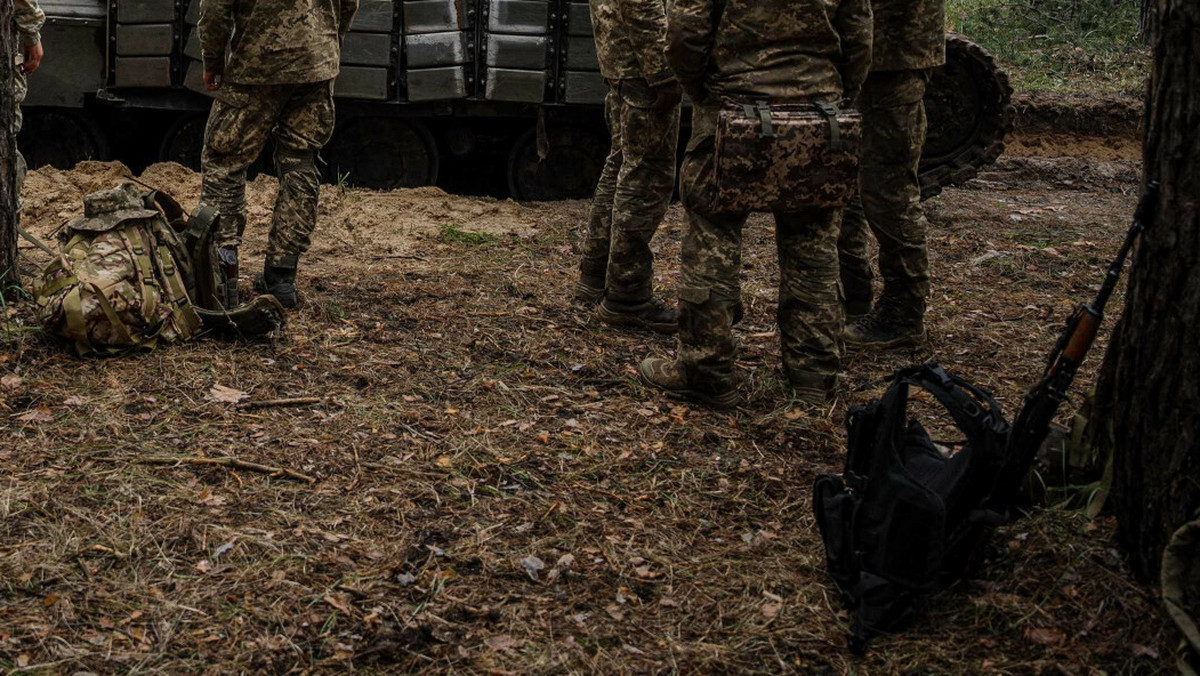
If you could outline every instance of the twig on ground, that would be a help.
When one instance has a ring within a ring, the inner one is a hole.
[[[258,472],[277,477],[284,477],[306,482],[311,484],[316,483],[316,479],[302,473],[289,469],[269,466],[229,457],[216,458],[196,457],[180,457],[156,456],[134,459],[135,464],[163,465],[187,464],[221,466]]]
[[[319,404],[324,401],[318,397],[302,397],[300,398],[289,398],[255,401],[248,401],[242,402],[237,405],[239,409],[252,409],[282,407],[299,406]]]

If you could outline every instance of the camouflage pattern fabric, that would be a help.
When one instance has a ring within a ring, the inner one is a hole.
[[[621,303],[640,303],[651,299],[653,258],[650,242],[667,209],[675,180],[675,162],[680,114],[679,105],[663,115],[650,110],[655,97],[647,82],[641,79],[625,79],[611,85],[606,100],[606,115],[612,138],[612,146],[593,200],[591,214],[582,248],[581,271],[583,276],[606,281],[607,297]]]
[[[929,71],[886,71],[871,73],[859,101],[864,123],[863,154],[860,170],[860,195],[845,209],[839,241],[839,252],[843,275],[869,280],[873,277],[868,251],[868,227],[879,243],[879,267],[888,295],[925,299],[929,292],[928,254],[926,240],[927,223],[920,204],[920,188],[917,174],[926,128],[923,100]]]
[[[33,290],[46,332],[72,340],[80,355],[154,347],[159,341],[174,342],[188,339],[200,331],[200,320],[190,303],[182,273],[186,251],[158,209],[149,209],[136,184],[126,183],[114,189],[90,194],[85,199],[85,215],[67,224],[59,234],[61,255],[47,264]]]
[[[812,207],[843,207],[856,193],[862,129],[860,113],[827,108],[829,117],[810,106],[772,106],[765,108],[748,104],[744,107],[727,107],[719,113],[716,139],[716,202],[724,209],[734,211],[789,211]],[[764,125],[769,126],[771,137],[764,136]]]
[[[717,108],[705,105],[694,110],[694,130],[681,171],[681,192],[689,223],[682,250],[682,277],[680,285],[678,362],[691,388],[717,394],[733,387],[736,343],[731,329],[742,317],[740,284],[742,229],[748,215],[744,212],[727,212],[714,202],[714,136]],[[775,213],[776,235],[780,272],[778,319],[784,368],[794,386],[830,390],[840,368],[840,347],[838,339],[844,321],[839,298],[836,243],[839,211],[829,208],[814,208],[792,213]]]
[[[269,85],[280,84],[313,83],[332,79],[339,74],[340,43],[348,31],[358,7],[358,0],[202,0],[198,27],[205,70],[222,74],[225,83]]]
[[[889,71],[925,69],[939,67],[945,63],[945,0],[871,0],[874,19],[874,39],[871,67],[871,71]]]
[[[20,48],[30,47],[40,43],[40,30],[44,23],[45,17],[36,0],[13,0],[13,20],[20,38]],[[14,74],[14,102],[16,107],[13,128],[14,135],[20,132],[23,122],[21,106],[26,97],[28,89],[27,77],[23,68],[23,54],[19,53],[16,56]],[[19,204],[21,201],[20,195],[27,171],[27,167],[25,159],[18,149],[16,155],[16,189]]]
[[[267,250],[268,265],[294,268],[297,257],[309,248],[316,221],[320,178],[315,163],[315,154],[331,137],[334,125],[333,82],[284,85],[234,85],[226,82],[217,93],[207,124],[202,158],[203,182],[201,204],[215,207],[222,215],[215,239],[218,247],[238,245],[246,224],[245,201],[246,170],[260,154],[270,134],[274,138],[276,150],[275,159],[279,184]]]
[[[667,59],[681,84],[695,103],[711,95],[730,100],[770,99],[773,103],[801,103],[819,99],[855,98],[867,72],[871,57],[871,12],[868,0],[672,0],[668,9],[668,32]]]
[[[666,24],[664,0],[590,0],[590,8],[595,37],[597,55],[602,75],[610,81],[631,78],[643,78],[653,87],[675,79],[664,57]]]

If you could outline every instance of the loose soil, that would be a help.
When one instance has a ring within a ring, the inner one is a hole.
[[[1011,416],[1073,304],[1094,294],[1135,204],[1136,160],[1123,154],[1062,159],[1022,140],[1022,148],[979,179],[927,202],[935,289],[929,306],[929,348],[915,353],[851,355],[837,400],[819,412],[790,403],[782,379],[773,317],[778,275],[770,223],[756,216],[746,228],[740,366],[746,403],[733,413],[716,413],[675,402],[640,386],[633,366],[647,354],[671,355],[671,339],[608,329],[568,298],[574,274],[573,235],[588,213],[586,202],[522,205],[425,189],[383,193],[325,188],[313,251],[303,260],[302,305],[273,339],[256,342],[205,340],[126,357],[82,360],[38,331],[28,303],[7,307],[0,351],[0,464],[0,668],[47,672],[450,671],[509,673],[616,672],[950,672],[1031,673],[1156,672],[1172,665],[1172,639],[1153,591],[1131,583],[1113,541],[1114,521],[1051,507],[1002,530],[981,576],[936,597],[929,615],[904,635],[881,639],[865,659],[845,650],[847,618],[828,579],[810,508],[813,478],[841,469],[846,408],[883,392],[883,378],[900,366],[930,358],[994,391]],[[92,163],[72,171],[40,170],[29,175],[26,224],[43,238],[81,211],[81,195],[113,184],[125,171],[121,165]],[[256,269],[277,184],[263,176],[251,184],[246,273]],[[655,242],[661,293],[674,296],[684,213],[674,205]],[[155,164],[140,177],[195,206],[200,180],[181,166]],[[313,484],[228,466],[138,463],[162,457],[235,459],[302,472]],[[1094,381],[1110,320],[1062,416],[1068,419]],[[300,406],[245,407],[280,398],[311,398]],[[35,248],[21,248],[30,270],[45,259]]]

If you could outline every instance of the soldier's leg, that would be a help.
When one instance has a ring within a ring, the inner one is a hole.
[[[837,242],[839,216],[836,209],[813,209],[801,213],[776,215],[776,234],[780,272],[778,320],[785,373],[799,397],[813,401],[823,401],[835,385],[840,366],[839,336],[843,327],[843,313],[838,294],[839,270]]]
[[[293,86],[291,95],[283,106],[278,123],[273,132],[275,140],[275,161],[279,182],[261,289],[274,295],[287,307],[296,305],[295,276],[300,256],[310,248],[312,233],[316,225],[320,177],[315,161],[317,151],[325,145],[332,135],[334,124],[334,104],[332,94],[332,81]]]
[[[731,407],[737,403],[735,369],[736,343],[731,328],[743,318],[739,278],[741,263],[742,230],[747,214],[718,212],[712,207],[713,143],[711,128],[716,113],[697,113],[692,140],[681,171],[681,195],[687,211],[687,226],[681,256],[681,278],[679,294],[679,326],[677,359],[673,361],[653,357],[644,360],[639,370],[645,382],[669,392],[721,408]]]
[[[580,278],[576,286],[575,294],[577,298],[586,302],[599,302],[604,294],[611,239],[613,204],[618,175],[622,166],[623,148],[621,132],[623,126],[620,122],[623,108],[620,95],[615,86],[610,86],[606,98],[605,118],[610,132],[611,148],[594,194],[589,218],[581,245]]]
[[[246,171],[262,151],[279,110],[277,87],[240,85],[225,83],[214,99],[206,126],[204,147],[202,153],[202,185],[201,204],[214,207],[220,214],[219,226],[213,236],[218,252],[218,273],[222,288],[218,290],[219,300],[225,307],[233,307],[239,303],[237,284],[238,270],[237,250],[246,225],[246,202],[245,195]]]
[[[866,314],[872,308],[873,294],[872,282],[873,272],[869,255],[869,228],[863,209],[860,195],[856,194],[852,201],[842,212],[838,239],[837,243],[840,269],[840,279],[844,295],[843,302],[847,318],[856,318]],[[864,130],[864,136],[870,131]]]
[[[623,161],[618,175],[613,207],[612,236],[606,282],[606,295],[597,315],[609,323],[632,324],[667,332],[674,330],[674,311],[653,298],[653,258],[650,242],[666,211],[674,188],[676,147],[678,139],[679,106],[664,114],[651,111],[654,95],[644,80],[622,80],[619,89],[624,105],[622,120]]]
[[[928,70],[871,73],[869,77],[872,98],[863,106],[864,128],[872,131],[864,140],[861,193],[864,212],[880,247],[879,264],[885,288],[874,310],[846,330],[846,343],[851,346],[900,347],[918,344],[924,341],[923,317],[929,284],[926,238],[927,223],[921,207],[918,167],[925,136],[925,118],[923,102]]]
[[[21,63],[17,63],[14,67],[13,83],[14,87],[14,118],[12,131],[14,136],[18,135],[22,127],[23,121],[22,105],[27,93],[27,80]],[[17,217],[19,220],[24,204],[22,191],[27,172],[27,163],[19,149],[17,147],[15,161],[15,190],[17,197]]]

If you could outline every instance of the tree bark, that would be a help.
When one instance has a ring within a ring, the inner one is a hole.
[[[1114,464],[1113,499],[1119,525],[1118,536],[1136,578],[1150,583],[1158,578],[1162,552],[1172,533],[1200,508],[1200,3],[1195,0],[1154,0],[1152,27],[1153,66],[1146,103],[1144,178],[1161,182],[1157,221],[1148,226],[1134,256],[1124,311],[1101,370],[1097,391],[1100,419],[1109,432],[1098,435],[1101,451],[1111,451]]]
[[[14,55],[18,52],[13,19],[13,3],[9,0],[0,0],[0,293],[4,293],[13,287],[19,285],[20,277],[17,265],[17,224],[16,165],[16,140],[13,130],[15,111],[14,84]]]

